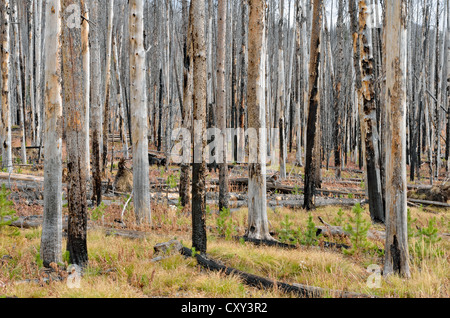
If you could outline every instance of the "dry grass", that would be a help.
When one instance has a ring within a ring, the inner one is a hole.
[[[244,285],[238,277],[229,277],[219,273],[209,272],[197,266],[195,260],[173,255],[158,262],[152,262],[154,245],[176,238],[190,247],[190,216],[163,205],[153,205],[153,229],[147,229],[149,235],[144,239],[133,240],[116,236],[106,236],[103,230],[99,228],[90,231],[88,236],[89,266],[82,279],[80,289],[70,289],[65,282],[16,284],[22,280],[39,278],[42,273],[38,260],[41,229],[24,230],[15,238],[0,233],[0,257],[2,261],[0,269],[0,295],[24,297],[73,297],[106,298],[111,297],[130,298],[151,297],[201,298],[294,297],[275,290],[261,290]],[[381,268],[383,259],[373,254],[363,253],[352,256],[344,255],[340,250],[328,250],[317,247],[301,247],[292,251],[268,247],[256,247],[251,244],[225,239],[217,235],[217,213],[211,213],[207,220],[209,232],[208,243],[208,254],[232,267],[251,273],[289,283],[297,283],[337,290],[345,290],[384,297],[448,297],[450,269],[448,260],[449,242],[446,238],[436,244],[433,248],[442,252],[440,256],[426,255],[412,257],[411,279],[407,280],[394,276],[382,279],[380,289],[371,289],[366,286],[370,274],[366,270],[370,264],[378,264]],[[286,214],[294,224],[293,228],[305,228],[308,215],[305,211],[278,208],[268,212],[272,230],[277,233]],[[425,226],[431,217],[436,217],[439,232],[448,232],[449,212],[441,209],[437,214],[431,214],[418,209],[412,209],[412,216],[417,219],[416,226]],[[243,235],[246,224],[246,208],[232,214],[234,235]],[[332,221],[338,209],[329,207],[314,211],[314,217],[320,216]],[[105,220],[109,222],[119,213],[120,207],[111,206],[105,211]],[[350,209],[345,209],[344,216],[350,215]]]

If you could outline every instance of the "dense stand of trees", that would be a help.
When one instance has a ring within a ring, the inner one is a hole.
[[[14,164],[11,134],[14,127],[20,127],[21,145],[18,158],[24,163],[28,162],[26,147],[40,148],[38,161],[44,159],[45,190],[44,225],[41,250],[45,265],[59,260],[61,221],[61,177],[64,161],[68,172],[69,230],[68,248],[73,262],[83,266],[87,261],[86,238],[87,200],[92,199],[98,206],[102,200],[102,178],[115,151],[132,158],[134,206],[138,223],[151,223],[148,153],[149,145],[167,158],[166,167],[170,164],[170,155],[175,143],[171,134],[177,128],[186,128],[199,143],[194,156],[210,142],[218,139],[224,146],[219,154],[199,154],[201,160],[210,156],[242,161],[238,150],[249,146],[250,137],[244,133],[244,129],[255,128],[259,162],[248,164],[249,192],[249,238],[270,239],[266,209],[265,157],[279,158],[279,179],[286,178],[292,165],[305,166],[304,187],[304,208],[313,209],[316,189],[321,187],[321,168],[336,168],[336,178],[341,178],[341,171],[352,163],[365,171],[367,193],[372,221],[387,224],[388,243],[395,255],[387,255],[386,272],[397,271],[408,277],[405,246],[406,180],[424,179],[431,184],[448,172],[450,164],[449,38],[450,28],[449,1],[309,0],[208,0],[134,0],[2,0],[0,4],[1,86],[1,124],[2,168],[11,171]],[[184,154],[179,186],[181,205],[192,208],[193,245],[199,252],[206,252],[205,202],[206,162]],[[219,163],[220,189],[219,209],[228,207],[227,163]],[[208,128],[219,128],[222,135],[206,140],[201,138]],[[122,150],[114,149],[111,140],[120,135]],[[229,135],[224,128],[243,128]],[[68,154],[63,158],[63,143]]]

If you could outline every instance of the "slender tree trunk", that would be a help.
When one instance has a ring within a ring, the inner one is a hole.
[[[35,57],[36,61],[35,70],[35,79],[36,89],[35,93],[36,98],[35,103],[36,101],[36,146],[41,146],[42,130],[41,116],[42,112],[42,76],[41,78],[42,70],[42,39],[42,21],[43,1],[39,0],[34,0],[35,21]]]
[[[440,145],[441,143],[441,132],[440,109],[441,105],[439,101],[440,81],[440,75],[439,68],[442,64],[440,56],[440,24],[440,0],[438,0],[436,4],[436,39],[434,71],[434,94],[435,98],[434,119],[435,126],[434,145],[434,175],[430,176],[433,178],[438,179],[441,162],[441,155],[440,157],[441,149]]]
[[[447,118],[446,141],[446,152],[447,168],[447,172],[450,171],[450,59],[450,5],[450,1],[448,0],[446,1],[447,19],[447,26],[445,31],[446,33],[446,47],[447,67],[445,80],[446,80],[447,112]]]
[[[114,16],[114,0],[108,0],[109,7],[108,10],[108,24],[106,42],[106,55],[105,78],[104,104],[103,117],[103,138],[102,161],[102,172],[104,173],[106,169],[107,162],[108,146],[108,139],[109,133],[108,129],[110,124],[110,106],[109,102],[110,98],[111,71],[112,47],[112,32]]]
[[[10,43],[10,4],[9,0],[1,1],[1,6],[0,10],[2,19],[3,21],[0,28],[1,35],[1,62],[2,84],[1,101],[2,103],[1,126],[2,168],[6,168],[8,172],[13,172],[12,165],[11,132],[11,95],[10,86],[11,76],[10,72],[11,68]]]
[[[206,253],[207,248],[206,227],[206,159],[205,155],[206,141],[203,137],[206,130],[206,106],[207,100],[206,96],[207,90],[207,64],[205,34],[205,1],[201,0],[192,0],[191,4],[190,21],[192,25],[193,67],[193,108],[194,130],[194,158],[192,180],[192,246],[200,253]]]
[[[67,249],[70,254],[70,263],[84,267],[88,263],[87,240],[87,211],[86,188],[86,170],[84,165],[85,157],[85,136],[83,132],[85,128],[85,111],[83,93],[84,89],[83,76],[83,69],[81,31],[76,17],[67,14],[63,17],[62,32],[63,83],[63,98],[67,112],[65,124],[67,149],[68,185],[68,203],[69,209]],[[70,12],[69,6],[71,9],[75,5],[79,6],[81,2],[74,0],[61,0],[62,12]]]
[[[406,51],[407,46],[406,19],[407,4],[405,0],[386,2],[386,34],[385,43],[389,43],[389,50],[386,50],[386,65],[391,66],[386,68],[386,121],[387,125],[386,148],[386,210],[386,238],[384,276],[396,273],[410,278],[408,237],[407,228],[407,185],[406,162],[406,87],[407,66]]]
[[[131,122],[133,138],[133,180],[134,202],[134,209],[137,223],[151,223],[149,175],[148,148],[148,140],[147,136],[148,132],[146,85],[145,76],[146,72],[145,51],[143,44],[143,22],[144,4],[143,0],[130,0],[129,4],[130,48],[130,102]]]
[[[170,14],[171,10],[171,6],[170,1],[166,0],[165,3],[165,7],[166,11],[165,16],[165,28],[166,32],[165,45],[165,53],[164,55],[165,59],[164,63],[165,69],[165,78],[166,82],[165,86],[166,96],[165,100],[166,104],[167,114],[167,118],[165,130],[165,144],[164,151],[166,159],[166,171],[170,162],[171,136],[172,119],[173,113],[172,91],[171,71],[172,67],[171,62],[170,55],[171,57],[172,37],[170,26],[170,22],[171,18]]]
[[[61,61],[60,57],[61,45],[60,39],[61,31],[60,8],[60,0],[51,0],[47,2],[46,11],[46,21],[48,25],[45,32],[46,44],[45,93],[45,122],[46,132],[44,135],[44,214],[41,241],[40,255],[45,267],[49,267],[50,263],[56,263],[61,262],[62,242],[62,133],[63,129],[62,110],[61,83]]]
[[[102,200],[101,171],[101,160],[100,147],[102,127],[101,124],[101,111],[102,107],[101,96],[101,67],[99,39],[100,31],[98,27],[94,27],[90,29],[89,39],[90,43],[91,81],[90,80],[91,89],[91,107],[92,135],[92,149],[91,153],[92,159],[92,175],[93,199],[96,203],[98,207]],[[96,26],[100,26],[99,13],[99,2],[95,0],[90,0],[90,19]]]
[[[266,197],[266,147],[267,142],[266,137],[265,86],[265,63],[266,59],[265,18],[265,1],[261,0],[249,0],[249,55],[248,78],[248,127],[255,131],[256,138],[249,139],[250,148],[256,160],[249,162],[248,211],[248,227],[246,232],[246,236],[253,239],[260,239],[271,240],[272,238],[269,232],[269,226],[267,214]]]
[[[29,16],[29,31],[28,35],[29,45],[28,68],[27,72],[28,82],[28,97],[30,104],[30,124],[32,141],[33,145],[36,145],[36,132],[35,113],[36,109],[35,102],[35,93],[34,70],[34,18],[34,3],[29,0],[27,9]]]
[[[241,54],[241,76],[239,112],[238,116],[239,118],[239,126],[238,143],[237,148],[241,151],[245,149],[245,128],[246,124],[245,120],[246,116],[245,116],[247,100],[248,80],[248,49],[247,45],[248,39],[247,30],[248,0],[242,0],[241,3],[241,27],[242,31],[241,36],[241,40],[242,42],[240,56]]]
[[[359,13],[360,33],[361,66],[362,80],[363,114],[365,129],[365,146],[368,188],[369,200],[369,206],[372,220],[375,222],[384,223],[384,213],[381,182],[379,144],[380,137],[378,133],[376,118],[376,110],[374,84],[375,80],[374,75],[374,61],[372,51],[372,40],[371,31],[368,26],[368,8],[364,0],[360,0],[359,5],[360,9]]]
[[[362,100],[362,81],[360,61],[361,61],[360,42],[360,37],[358,25],[357,10],[356,1],[348,1],[350,17],[351,29],[353,41],[353,67],[355,74],[355,81],[354,81],[356,93],[356,107],[358,115],[359,120],[360,148],[359,146],[360,152],[359,158],[360,156],[360,167],[364,167],[364,171],[367,170],[365,145],[364,143],[366,138],[365,135],[365,127],[363,115]],[[367,172],[365,175],[365,184],[368,185],[367,178],[368,180]],[[366,194],[368,193],[367,186],[366,188]],[[345,164],[347,164],[347,160],[345,160]],[[343,152],[346,154],[346,151]]]
[[[226,58],[226,35],[227,7],[227,0],[219,0],[218,15],[219,22],[218,23],[218,45],[217,62],[218,66],[217,73],[217,103],[218,109],[217,116],[218,128],[220,129],[222,145],[218,147],[221,152],[219,155],[220,160],[219,165],[219,210],[226,209],[229,207],[228,190],[227,147],[226,112],[226,85],[225,78],[226,72],[225,68]]]
[[[305,176],[304,199],[304,208],[310,210],[314,208],[314,199],[315,191],[318,186],[317,181],[317,170],[320,170],[320,155],[315,151],[317,142],[316,139],[319,139],[320,123],[319,121],[320,111],[319,77],[321,33],[322,19],[322,0],[314,0],[313,17],[311,37],[310,62],[309,91],[309,102],[308,113],[307,134]]]
[[[343,77],[344,57],[344,28],[343,24],[344,14],[344,0],[339,0],[337,24],[337,35],[338,39],[337,48],[337,53],[336,74],[335,76],[336,80],[334,90],[335,94],[334,115],[333,135],[334,139],[334,162],[336,170],[336,178],[341,179],[341,151],[342,129],[341,110],[343,107],[343,101],[344,97],[342,93],[344,76]]]
[[[304,85],[303,82],[303,54],[301,45],[302,39],[303,16],[300,3],[296,2],[296,44],[296,62],[297,60],[296,79],[297,83],[296,88],[296,110],[295,110],[297,122],[296,127],[296,146],[297,150],[296,155],[296,166],[303,166],[302,143],[302,128],[303,124],[302,119],[302,115],[303,101],[301,98],[303,94],[302,90]]]
[[[84,100],[85,110],[85,128],[84,132],[85,136],[85,169],[90,172],[90,88],[90,59],[89,36],[89,16],[88,5],[85,0],[81,0],[81,4],[82,14],[85,19],[83,19],[81,27],[82,31],[82,48],[83,70],[83,80],[85,84],[84,89],[84,94],[85,102]],[[88,172],[87,176],[88,180],[90,178],[90,174]]]
[[[14,52],[15,56],[14,60],[15,64],[15,75],[17,86],[16,94],[17,100],[17,105],[19,113],[21,126],[21,160],[23,164],[27,164],[26,144],[25,125],[25,104],[23,100],[23,86],[21,72],[21,51],[22,47],[21,38],[21,31],[19,27],[18,13],[19,7],[16,0],[14,3],[13,17],[14,23]]]
[[[125,101],[122,83],[121,78],[121,74],[120,67],[118,61],[117,42],[115,38],[113,44],[114,53],[113,57],[114,57],[115,72],[117,85],[117,98],[119,105],[119,110],[121,121],[121,132],[123,140],[123,149],[125,158],[129,160],[129,154],[128,147],[129,149],[128,140],[128,134],[126,128],[126,122],[127,122],[125,114]]]
[[[192,120],[191,116],[192,106],[193,66],[192,29],[192,23],[189,18],[190,13],[189,13],[187,0],[183,0],[184,29],[185,35],[183,52],[184,56],[183,71],[183,102],[182,125],[184,129],[191,131],[192,123],[191,125]],[[182,207],[185,207],[189,205],[190,199],[190,160],[187,162],[183,160],[181,167],[179,193]],[[182,148],[191,150],[191,143]],[[188,156],[183,156],[191,158],[190,152]]]
[[[285,99],[286,89],[285,74],[284,51],[284,35],[283,31],[284,21],[284,0],[281,1],[279,1],[280,11],[279,29],[278,44],[278,82],[277,103],[279,111],[279,116],[274,120],[278,120],[279,136],[279,145],[280,175],[281,180],[286,178],[286,147],[285,124]]]

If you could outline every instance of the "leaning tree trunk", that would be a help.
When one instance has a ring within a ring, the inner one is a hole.
[[[321,30],[322,22],[322,10],[323,0],[314,0],[313,19],[313,26],[311,34],[310,65],[309,88],[309,104],[307,130],[306,157],[305,168],[304,209],[310,210],[314,208],[314,199],[315,191],[318,185],[316,177],[320,168],[320,153],[315,151],[316,145],[316,139],[319,138],[320,124],[319,120],[320,106],[319,78]]]
[[[407,113],[406,100],[407,61],[406,56],[407,40],[406,25],[406,0],[386,1],[386,33],[385,43],[389,43],[389,48],[386,52],[386,76],[386,121],[387,125],[386,138],[386,208],[386,237],[384,275],[395,273],[410,278],[407,224],[407,190],[406,155],[406,117]]]
[[[132,133],[133,151],[133,177],[134,207],[137,223],[151,223],[150,197],[149,178],[148,145],[148,127],[146,99],[146,84],[145,77],[146,71],[145,52],[143,38],[144,34],[143,21],[144,5],[143,0],[130,0],[129,7],[130,14],[129,18],[130,32],[130,105]]]
[[[266,196],[266,161],[267,149],[266,131],[265,69],[266,53],[265,30],[265,1],[261,0],[249,0],[249,54],[248,77],[248,126],[249,130],[254,130],[256,138],[249,139],[250,158],[249,165],[248,196],[248,227],[246,232],[246,236],[251,239],[255,239],[272,240],[269,230],[269,224],[267,215]]]
[[[218,109],[217,116],[218,128],[220,129],[222,145],[221,143],[218,148],[221,153],[219,156],[219,211],[225,208],[226,210],[229,206],[228,197],[228,180],[227,157],[227,147],[226,112],[226,86],[225,77],[226,73],[225,69],[226,57],[226,31],[227,9],[227,0],[219,0],[218,15],[219,22],[218,23],[218,41],[217,62],[218,66],[217,73],[217,103]]]
[[[365,132],[365,139],[363,143],[365,147],[367,173],[369,204],[371,217],[374,222],[384,223],[384,213],[380,167],[379,141],[380,137],[378,133],[376,114],[375,93],[374,86],[375,82],[374,69],[374,62],[372,50],[372,40],[371,31],[368,25],[368,9],[365,0],[360,0],[359,5],[360,42],[361,62],[362,86],[363,122]]]
[[[205,155],[206,141],[203,137],[206,131],[206,105],[207,65],[206,54],[205,31],[205,2],[202,0],[191,0],[190,22],[192,26],[193,64],[193,108],[194,130],[194,158],[192,178],[192,245],[199,253],[206,253],[207,248],[206,227],[206,160]]]
[[[86,188],[86,170],[84,165],[85,155],[85,136],[83,132],[85,128],[85,111],[83,93],[84,89],[83,76],[83,71],[81,31],[79,27],[79,17],[72,18],[69,14],[63,17],[62,38],[63,80],[63,96],[67,112],[65,124],[66,132],[68,179],[68,205],[69,209],[68,228],[67,250],[70,254],[70,263],[84,267],[88,263],[87,240],[87,211]],[[69,12],[68,7],[80,6],[80,1],[72,0],[61,0],[62,12]]]
[[[11,66],[10,45],[10,4],[9,0],[3,0],[0,9],[2,20],[3,20],[0,27],[1,44],[1,72],[2,80],[1,105],[2,109],[1,120],[1,130],[0,132],[2,152],[2,169],[6,168],[8,172],[12,172],[12,168],[11,129],[11,106],[10,75]]]
[[[61,46],[60,37],[61,33],[60,4],[60,0],[52,0],[47,2],[46,11],[46,21],[48,26],[45,31],[46,46],[45,91],[45,126],[46,132],[44,135],[44,216],[42,230],[40,253],[44,266],[48,267],[52,262],[57,263],[61,261],[62,239],[62,135],[63,127],[62,108],[61,85],[61,61],[60,56]]]

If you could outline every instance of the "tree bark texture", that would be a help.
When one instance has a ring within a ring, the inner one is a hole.
[[[68,186],[68,203],[69,209],[67,251],[70,253],[70,263],[84,267],[88,264],[87,241],[87,212],[86,189],[86,170],[84,165],[85,159],[85,136],[83,132],[85,128],[85,111],[83,93],[84,89],[83,76],[82,44],[81,37],[81,29],[72,19],[73,5],[80,6],[80,1],[72,0],[62,0],[61,5],[63,14],[62,33],[63,82],[63,98],[64,106],[67,110],[65,123],[67,150]]]

